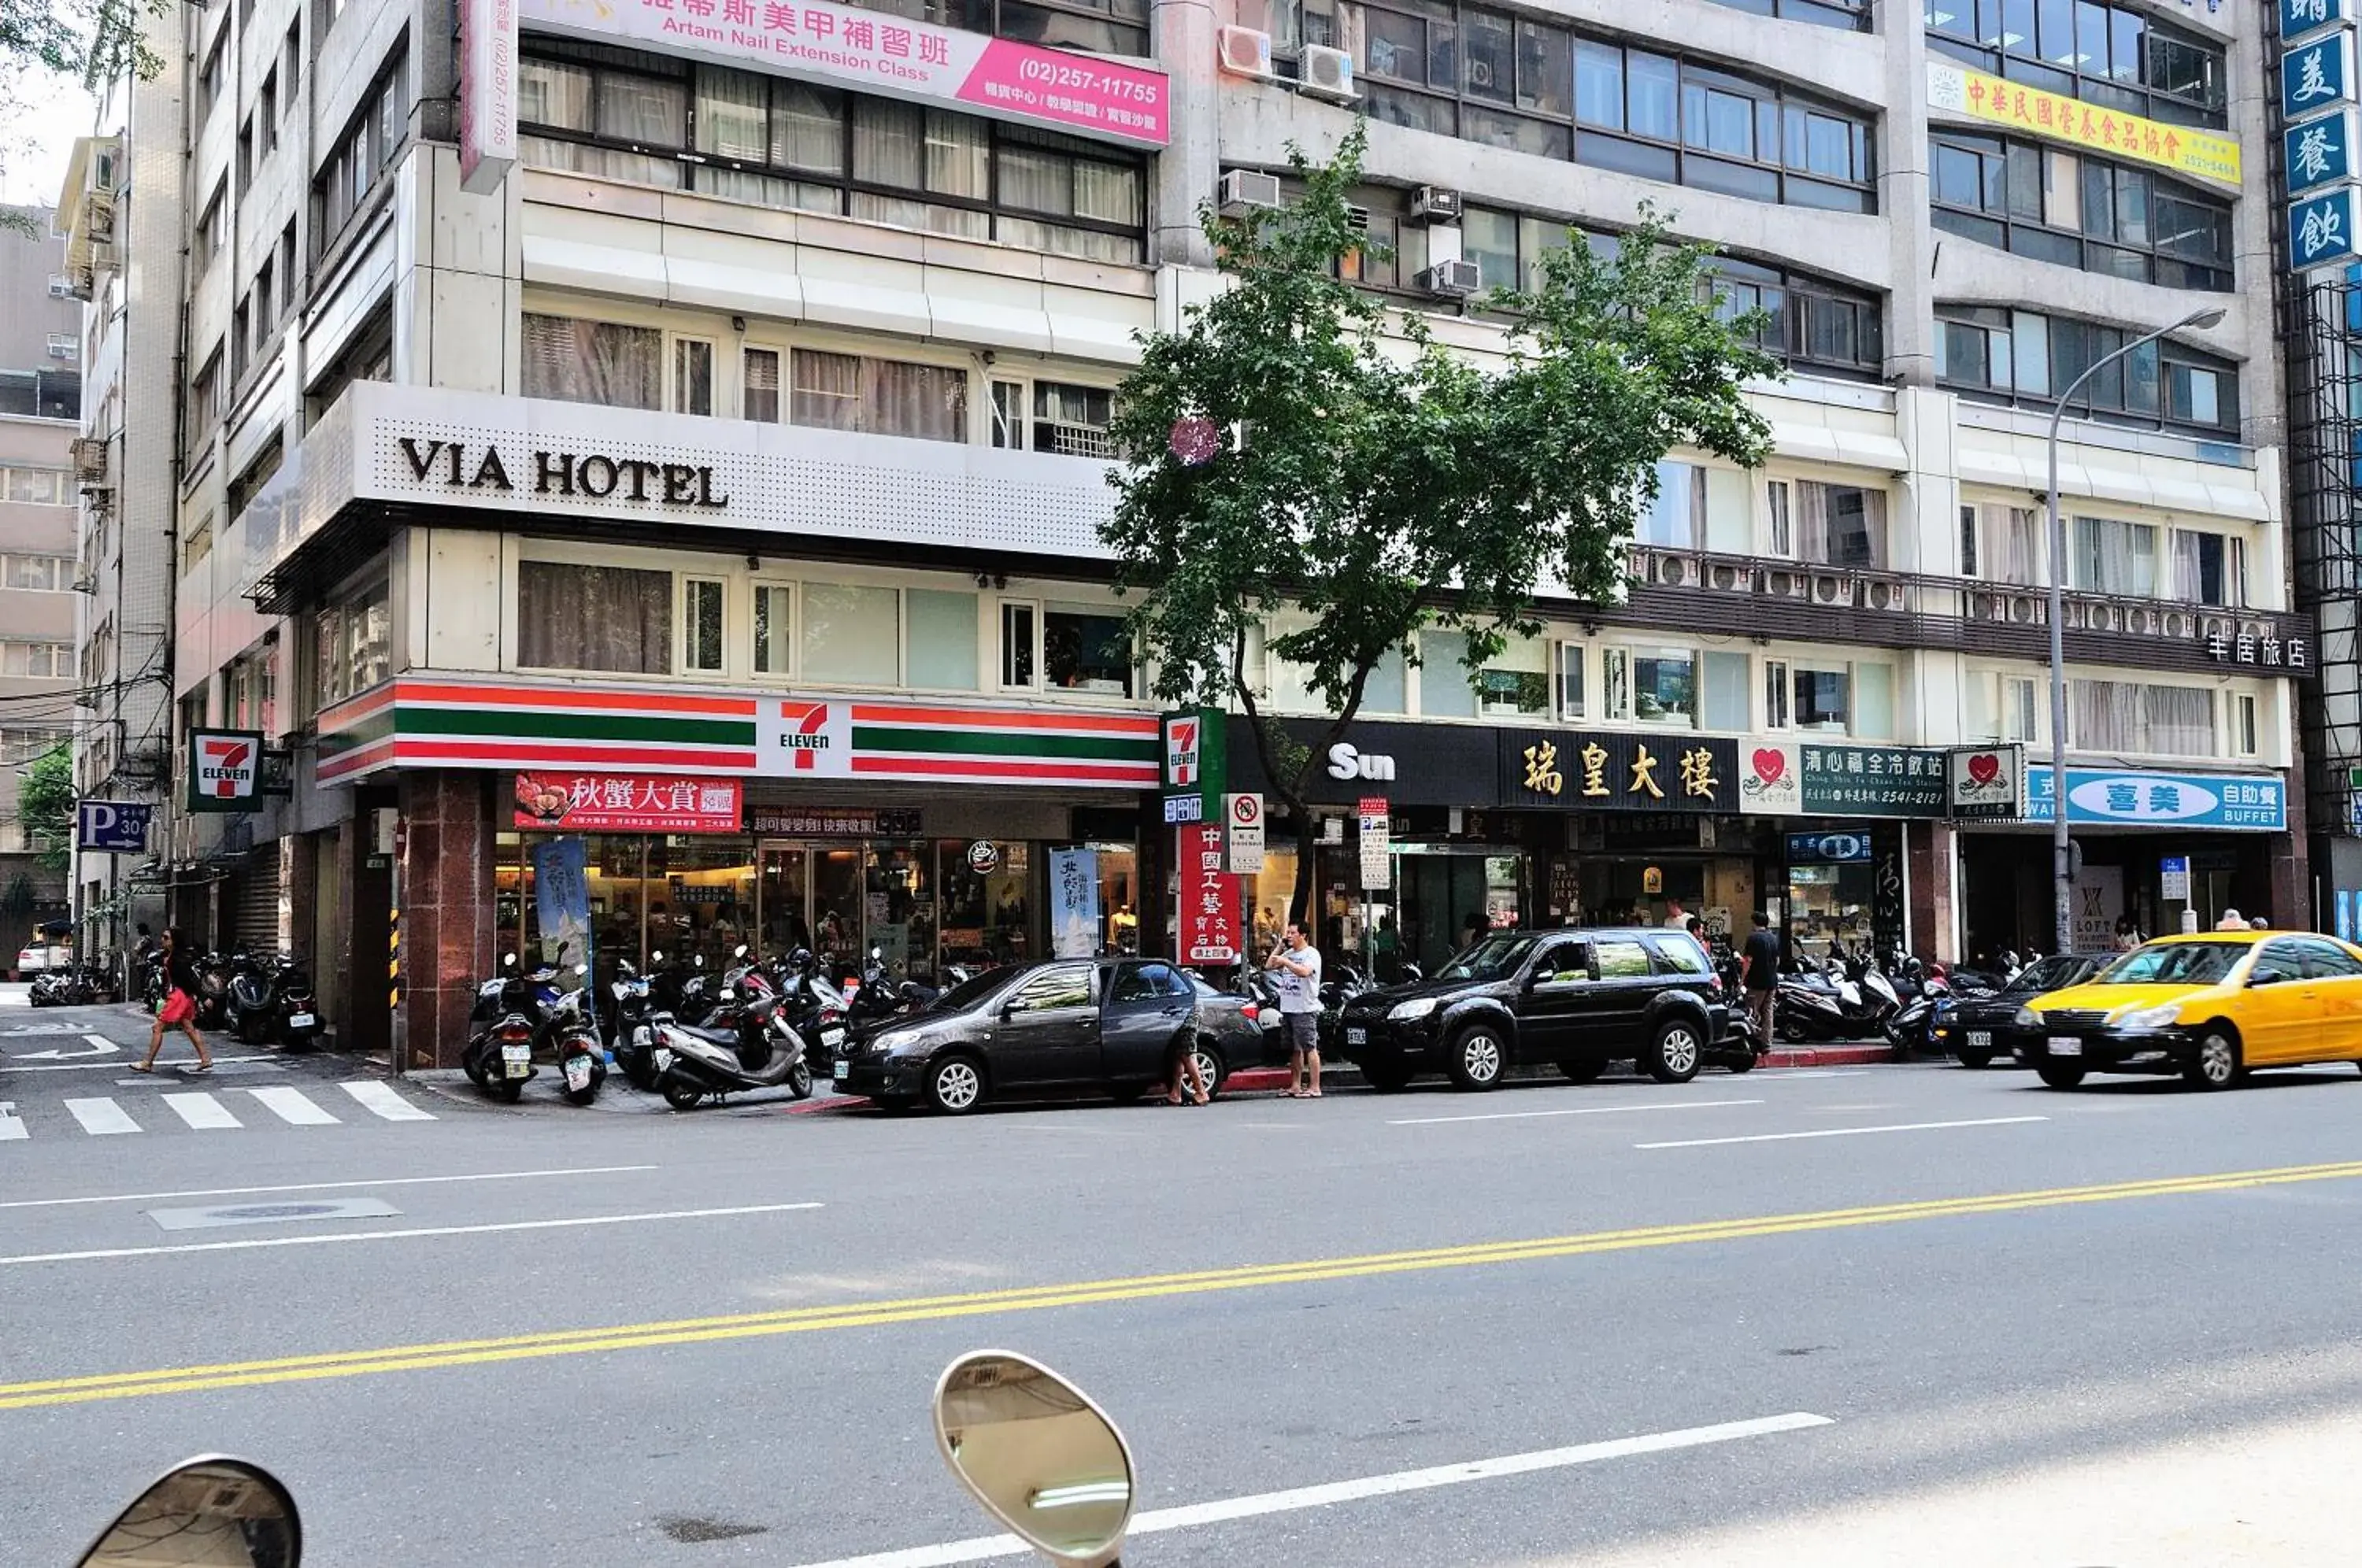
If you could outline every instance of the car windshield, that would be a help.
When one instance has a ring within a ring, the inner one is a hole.
[[[2205,986],[2221,982],[2252,944],[2220,942],[2156,944],[2143,946],[2117,960],[2095,979],[2100,983],[2117,985],[2171,983]]]
[[[1006,985],[1012,976],[1008,968],[996,968],[980,973],[941,995],[931,1010],[959,1011],[972,1008]]]
[[[2096,964],[2090,958],[2069,955],[2060,955],[2042,959],[2025,968],[2011,983],[2008,988],[2013,992],[2037,994],[2063,988],[2081,982],[2089,976]]]
[[[1485,938],[1456,957],[1439,973],[1438,978],[1489,980],[1500,978],[1518,967],[1534,944],[1535,938],[1529,934],[1505,933]]]

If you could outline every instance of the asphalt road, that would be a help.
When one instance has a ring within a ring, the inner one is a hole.
[[[9,1561],[63,1563],[152,1473],[189,1452],[227,1450],[278,1469],[304,1504],[311,1564],[930,1564],[993,1560],[949,1544],[993,1533],[940,1470],[925,1413],[934,1376],[959,1350],[998,1344],[1040,1356],[1095,1394],[1136,1450],[1146,1522],[1127,1563],[1352,1565],[1895,1561],[2096,1563],[2329,1561],[2350,1555],[2350,1456],[2362,1438],[2362,1350],[2351,1260],[2362,1241],[2362,1077],[2350,1069],[2273,1076],[2219,1097],[2136,1080],[2052,1094],[2022,1073],[1911,1066],[1510,1087],[1494,1094],[1335,1092],[1318,1104],[1253,1096],[1199,1109],[1037,1106],[956,1121],[781,1106],[635,1115],[621,1080],[588,1112],[538,1092],[514,1110],[329,1060],[227,1062],[210,1080],[143,1082],[97,1047],[144,1036],[125,1011],[0,1009],[0,1540]]]

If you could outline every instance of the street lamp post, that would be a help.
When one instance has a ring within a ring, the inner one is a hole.
[[[2076,392],[2100,370],[2174,332],[2187,328],[2206,329],[2219,325],[2226,314],[2219,307],[2206,307],[2129,342],[2090,365],[2059,393],[2049,420],[2047,444],[2047,486],[2049,672],[2054,903],[2054,951],[2063,953],[2072,947],[2072,887],[2066,757],[2067,710],[2063,630],[2063,585],[2066,554],[2058,479],[2060,423]],[[2160,400],[2170,394],[2160,375]]]

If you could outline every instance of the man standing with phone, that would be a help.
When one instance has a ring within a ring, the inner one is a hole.
[[[1283,1026],[1291,1052],[1293,1077],[1287,1093],[1290,1098],[1321,1098],[1319,1049],[1319,993],[1322,959],[1319,950],[1311,945],[1302,922],[1292,921],[1286,927],[1281,945],[1272,951],[1264,967],[1274,975],[1280,999]]]

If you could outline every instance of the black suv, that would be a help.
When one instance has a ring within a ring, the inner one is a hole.
[[[1725,1045],[1728,1012],[1719,980],[1705,951],[1686,933],[1650,928],[1502,932],[1487,936],[1424,982],[1363,993],[1348,1000],[1341,1014],[1338,1047],[1375,1089],[1396,1090],[1419,1073],[1441,1071],[1462,1088],[1490,1089],[1514,1062],[1553,1061],[1574,1082],[1591,1082],[1613,1061],[1630,1060],[1661,1082],[1687,1082],[1711,1058],[1742,1070],[1753,1065],[1752,1049],[1738,1040]]]

